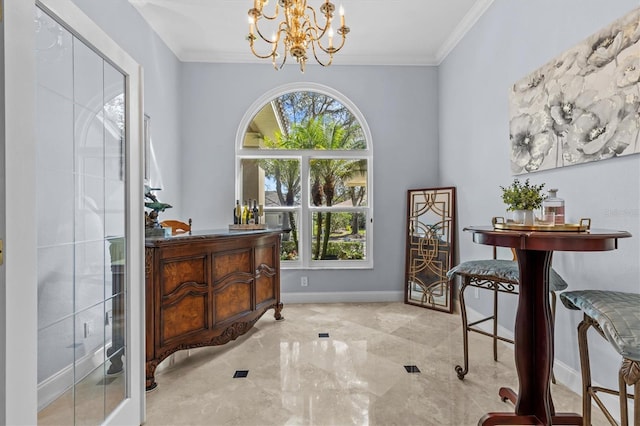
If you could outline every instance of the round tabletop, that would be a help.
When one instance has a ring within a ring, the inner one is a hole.
[[[525,250],[560,251],[604,251],[617,249],[617,239],[631,237],[629,232],[624,231],[601,229],[592,229],[580,232],[533,231],[523,230],[505,230],[495,229],[491,226],[470,226],[462,229],[473,233],[473,241],[480,244],[508,247]]]

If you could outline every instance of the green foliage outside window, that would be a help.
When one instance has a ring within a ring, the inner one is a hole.
[[[360,241],[330,241],[328,244],[324,259],[327,260],[333,259],[342,260],[360,260],[364,259],[364,244]],[[297,260],[298,256],[297,244],[292,241],[283,241],[281,247],[281,252],[280,259],[284,261]],[[317,260],[315,256],[313,260]]]

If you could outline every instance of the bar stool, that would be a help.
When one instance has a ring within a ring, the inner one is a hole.
[[[594,400],[612,425],[617,425],[615,420],[599,398],[596,392],[601,392],[618,396],[620,401],[621,426],[628,426],[628,412],[627,399],[634,399],[634,426],[640,426],[640,294],[611,291],[589,290],[564,292],[559,296],[566,308],[583,311],[584,319],[578,326],[578,341],[582,374],[583,420],[584,425],[591,425],[591,400]],[[590,327],[594,328],[600,335],[606,339],[623,358],[619,373],[619,390],[615,390],[592,385],[587,337],[587,332]],[[627,395],[627,386],[634,386],[634,395]]]
[[[513,250],[514,260],[495,259],[496,251],[494,246],[494,258],[485,260],[475,260],[463,262],[448,271],[446,276],[451,280],[456,274],[461,277],[462,282],[459,292],[460,307],[463,327],[463,340],[464,366],[456,365],[455,370],[459,379],[463,380],[469,369],[469,355],[468,332],[474,332],[493,338],[493,351],[494,361],[498,361],[497,348],[498,340],[513,344],[514,340],[498,335],[498,293],[518,294],[519,276],[519,270],[515,255],[515,250]],[[464,293],[468,286],[493,291],[493,315],[468,323]],[[551,309],[552,317],[555,318],[556,302],[556,291],[565,290],[569,286],[555,270],[550,270],[549,289],[551,297]],[[491,333],[476,327],[477,325],[490,320],[494,321]],[[552,381],[555,385],[555,378],[552,372]]]

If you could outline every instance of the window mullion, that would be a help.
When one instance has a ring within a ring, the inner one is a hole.
[[[312,222],[309,211],[310,189],[309,155],[302,155],[300,158],[300,163],[301,169],[300,173],[301,179],[301,198],[300,205],[301,211],[299,217],[299,241],[300,259],[302,259],[303,267],[308,267],[310,263],[311,251],[311,241],[312,229],[311,231]]]

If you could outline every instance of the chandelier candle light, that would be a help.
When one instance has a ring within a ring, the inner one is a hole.
[[[334,31],[332,27],[333,14],[336,8],[329,0],[325,0],[320,7],[320,12],[325,17],[324,27],[318,24],[316,12],[305,0],[276,0],[275,10],[272,17],[262,13],[269,0],[254,0],[254,7],[248,10],[249,30],[248,38],[252,53],[259,58],[265,59],[271,58],[275,69],[281,69],[284,65],[289,54],[295,57],[303,73],[308,59],[307,51],[310,46],[316,61],[323,66],[331,65],[334,53],[340,51],[344,45],[346,37],[350,30],[345,24],[344,8],[340,7],[340,26],[336,32],[341,38],[339,46],[334,47]],[[264,37],[259,25],[262,18],[273,22],[279,15],[281,9],[283,14],[283,19],[276,27],[271,38]],[[256,52],[254,42],[259,38],[270,45],[271,49],[269,53],[262,55]],[[329,56],[324,63],[318,56],[319,51],[323,52]],[[282,57],[280,64],[276,65],[278,56]]]

